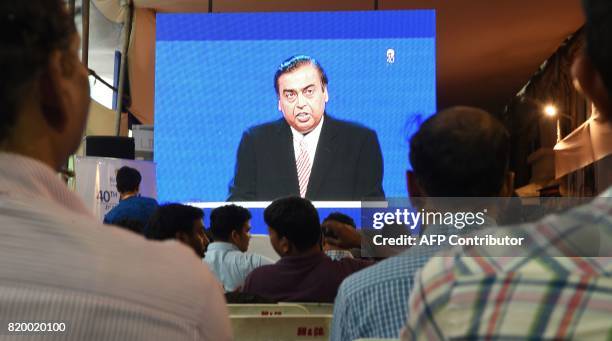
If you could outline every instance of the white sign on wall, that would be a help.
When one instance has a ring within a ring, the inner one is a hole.
[[[76,191],[84,201],[87,207],[102,221],[104,215],[119,203],[119,194],[116,188],[116,176],[117,170],[124,166],[135,168],[140,172],[142,179],[140,186],[140,195],[157,199],[156,180],[156,170],[154,162],[146,161],[140,161],[98,157],[76,157],[75,165],[76,185]]]

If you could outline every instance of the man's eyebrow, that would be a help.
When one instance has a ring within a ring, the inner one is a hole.
[[[310,84],[306,86],[301,89],[285,89],[284,88],[283,93],[286,92],[294,92],[298,90],[303,91],[307,89],[315,86],[316,84],[312,83],[314,84]]]

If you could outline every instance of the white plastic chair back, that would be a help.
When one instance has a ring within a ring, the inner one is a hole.
[[[251,316],[280,316],[292,314],[293,315],[303,315],[309,313],[305,307],[297,304],[281,304],[283,305],[275,304],[227,304],[230,315]]]
[[[303,303],[299,302],[293,303],[284,303],[282,302],[278,305],[295,304],[299,305],[303,307],[311,314],[333,314],[333,309],[334,305],[331,303]]]
[[[328,340],[330,335],[332,315],[318,315],[308,314],[306,315],[255,316],[235,315],[230,315],[230,319],[235,340],[264,341],[309,340]]]

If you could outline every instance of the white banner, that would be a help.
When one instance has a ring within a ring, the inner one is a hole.
[[[140,195],[157,199],[156,180],[156,168],[154,162],[129,160],[111,158],[95,157],[76,157],[75,165],[76,181],[76,191],[84,201],[87,207],[102,221],[105,214],[113,208],[119,201],[119,194],[116,187],[116,176],[117,170],[124,166],[126,166],[137,169],[142,174],[142,180],[140,186]]]

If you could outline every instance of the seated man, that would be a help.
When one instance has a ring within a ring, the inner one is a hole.
[[[209,241],[204,232],[204,226],[202,220],[204,216],[202,209],[190,206],[178,204],[167,204],[159,207],[151,217],[145,230],[145,236],[147,239],[160,240],[167,240],[176,239],[192,249],[199,258],[204,258]]]
[[[122,219],[115,221],[114,225],[125,229],[141,235],[143,234],[145,226],[140,220],[135,220],[129,219],[125,218],[127,219]]]
[[[326,225],[333,222],[341,223],[356,229],[356,225],[354,221],[351,217],[340,212],[331,213],[323,220],[322,225],[323,233],[324,237],[329,237],[334,238],[335,236],[332,230],[327,229]],[[328,257],[329,257],[333,260],[338,260],[344,258],[354,258],[350,250],[346,248],[344,248],[328,243],[323,240],[323,249]]]
[[[88,71],[79,60],[79,39],[76,28],[63,0],[1,0],[0,5],[0,68],[2,72],[0,87],[0,317],[2,322],[0,339],[119,340],[232,340],[230,323],[222,291],[213,275],[192,253],[176,242],[154,243],[121,229],[102,225],[76,194],[70,191],[57,175],[80,144],[88,114],[89,102]],[[38,333],[10,331],[11,322],[40,322],[66,331]]]
[[[612,306],[612,256],[610,246],[612,235],[612,187],[608,189],[590,203],[557,215],[550,215],[535,223],[495,230],[498,235],[524,235],[530,247],[519,257],[492,257],[483,252],[484,246],[453,250],[431,259],[415,278],[415,288],[410,296],[407,328],[402,331],[402,339],[435,340],[461,339],[536,340],[610,340],[612,333],[612,322],[610,310]],[[601,113],[601,119],[612,122],[612,18],[612,3],[608,0],[587,0],[583,2],[586,14],[587,49],[576,58],[572,70],[575,82]]]
[[[249,211],[242,207],[234,205],[226,205],[215,209],[211,212],[210,221],[211,226],[210,231],[212,234],[214,242],[209,245],[204,260],[223,285],[226,292],[230,292],[235,290],[241,286],[249,273],[254,269],[263,265],[273,264],[274,262],[268,258],[257,254],[247,253],[250,237],[250,223],[251,215]]]
[[[142,178],[138,170],[125,166],[117,170],[116,179],[116,187],[120,195],[119,202],[114,208],[105,215],[104,220],[104,224],[118,224],[116,223],[123,220],[134,221],[139,221],[144,227],[158,205],[155,199],[140,196],[139,191]]]
[[[410,160],[413,170],[407,173],[408,192],[411,197],[483,197],[508,196],[512,191],[512,174],[508,169],[510,150],[509,134],[500,122],[486,112],[479,109],[467,107],[455,107],[440,112],[427,119],[410,141]],[[397,338],[404,323],[408,307],[406,298],[412,290],[414,275],[439,248],[427,246],[414,246],[400,254],[347,278],[340,287],[335,304],[331,340],[349,340],[374,337]],[[354,233],[351,228],[334,231],[339,234],[343,232]],[[342,225],[330,225],[331,229]]]
[[[262,266],[252,271],[247,278],[243,287],[243,292],[255,294],[280,301],[307,302],[333,302],[339,286],[343,279],[352,273],[372,264],[367,261],[345,258],[338,261],[333,261],[322,251],[321,242],[322,233],[317,210],[308,200],[296,196],[276,200],[264,210],[264,219],[268,227],[271,244],[281,258],[276,264]]]

